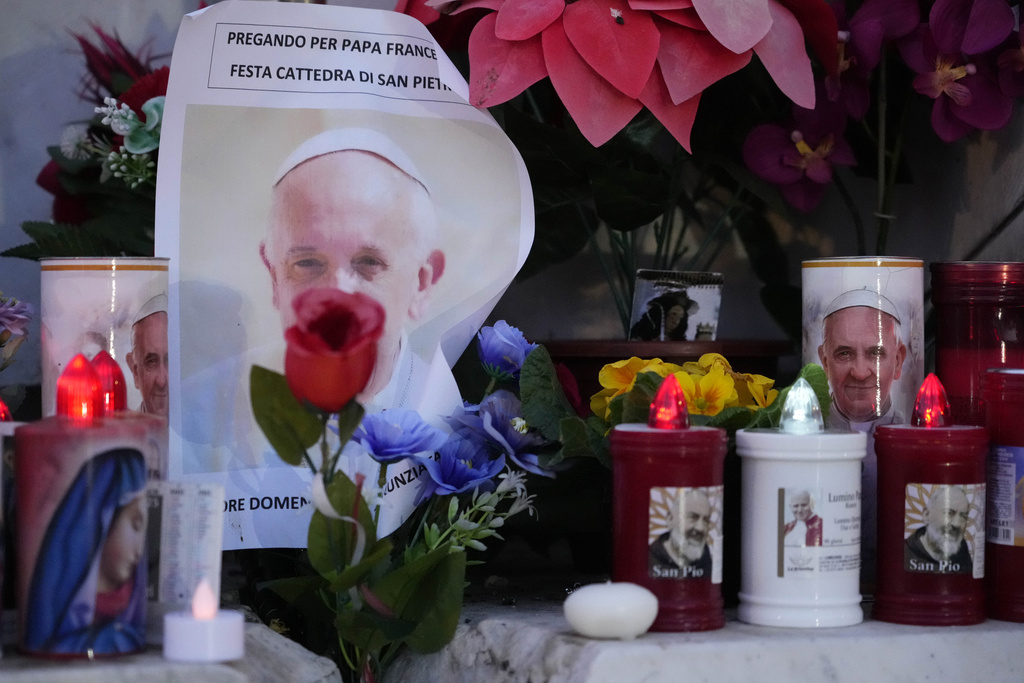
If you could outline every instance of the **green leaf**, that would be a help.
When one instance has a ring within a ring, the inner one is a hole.
[[[465,554],[460,552],[452,553],[445,545],[385,576],[373,589],[379,598],[394,609],[398,618],[417,623],[413,632],[403,640],[414,650],[423,653],[437,652],[449,642],[455,633],[461,611],[465,576]]]
[[[387,539],[377,540],[376,529],[372,514],[356,485],[343,472],[337,472],[325,486],[328,498],[333,508],[341,514],[357,519],[363,530],[365,542],[363,558],[356,562],[352,562],[357,540],[356,530],[352,522],[328,518],[318,511],[314,512],[309,528],[307,542],[310,563],[330,584],[333,591],[343,591],[365,580],[375,569],[383,571],[392,550],[391,541]]]
[[[565,395],[557,376],[554,365],[546,348],[538,345],[525,359],[520,375],[520,387],[523,415],[529,425],[538,430],[549,441],[558,441],[560,437],[560,423],[563,418],[576,414]]]
[[[250,371],[250,389],[253,412],[257,423],[278,455],[288,464],[297,466],[302,463],[306,451],[319,441],[322,431],[321,419],[301,405],[291,392],[284,376],[255,364]]]

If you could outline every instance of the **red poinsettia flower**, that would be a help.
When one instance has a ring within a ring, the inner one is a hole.
[[[710,85],[745,67],[755,53],[781,90],[797,104],[813,107],[814,91],[810,62],[804,46],[806,38],[831,67],[836,41],[836,20],[823,0],[737,0],[727,4],[711,0],[578,0],[569,4],[562,0],[467,0],[452,13],[483,8],[496,10],[477,22],[469,41],[471,103],[479,107],[499,105],[548,76],[557,94],[587,140],[599,147],[625,126],[643,107],[647,107],[686,149],[690,149],[689,137],[702,92]]]
[[[51,160],[45,165],[36,178],[36,184],[54,196],[52,211],[52,217],[55,222],[75,225],[79,225],[94,217],[86,201],[80,196],[70,194],[61,183],[59,176],[61,169],[55,161]]]

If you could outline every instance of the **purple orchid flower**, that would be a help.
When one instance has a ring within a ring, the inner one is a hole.
[[[393,409],[365,416],[352,438],[363,446],[376,461],[383,463],[389,463],[401,460],[417,453],[426,452],[434,453],[449,438],[444,432],[426,423],[416,411],[401,409]]]
[[[1006,126],[1012,114],[1013,101],[999,88],[992,50],[1008,37],[1014,26],[1013,13],[1003,0],[937,0],[930,12],[929,23],[921,26],[898,45],[907,65],[918,74],[912,84],[916,91],[935,100],[931,116],[933,129],[943,141],[951,142],[976,129],[995,130]]]
[[[841,104],[848,115],[857,120],[864,119],[870,104],[869,82],[872,71],[880,61],[884,44],[908,34],[916,28],[920,21],[920,13],[917,0],[868,0],[847,20],[846,2],[841,0],[831,3],[840,30],[837,57],[837,72],[835,76],[827,76],[825,82],[828,99]]]
[[[477,335],[479,356],[485,370],[489,376],[499,380],[508,380],[517,377],[528,354],[536,348],[537,344],[528,342],[520,330],[510,325],[505,320],[500,320],[490,327],[483,327]]]
[[[464,438],[458,435],[452,435],[440,448],[437,461],[431,457],[420,458],[430,478],[422,478],[426,486],[421,490],[416,501],[416,505],[433,495],[446,495],[457,494],[476,489],[491,491],[496,486],[492,478],[505,467],[505,457],[502,455],[491,461],[486,445],[476,440]]]
[[[821,202],[827,185],[831,182],[833,164],[852,166],[857,163],[852,148],[842,136],[846,123],[846,118],[839,104],[818,96],[816,109],[793,108],[793,123],[786,127],[773,124],[764,124],[756,127],[748,134],[743,147],[743,156],[746,164],[754,173],[768,181],[778,185],[786,201],[801,211],[810,211]]]
[[[1000,53],[997,59],[999,85],[1003,93],[1012,98],[1024,97],[1024,25],[1023,23],[1015,36],[1009,41],[1009,45]]]
[[[5,330],[10,331],[11,335],[23,335],[26,327],[34,311],[31,305],[26,302],[20,302],[13,298],[6,298],[0,297],[0,332]]]

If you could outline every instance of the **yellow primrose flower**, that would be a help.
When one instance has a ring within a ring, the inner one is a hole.
[[[737,384],[738,398],[738,405],[755,410],[766,407],[772,404],[779,392],[773,388],[774,380],[765,376],[747,373],[730,373],[733,377]]]
[[[694,375],[681,371],[674,373],[679,382],[687,401],[687,407],[690,413],[711,416],[717,415],[728,404],[734,404],[737,399],[737,394],[733,378],[725,372],[721,365],[716,365],[709,368],[705,375]]]
[[[731,371],[731,365],[725,357],[717,353],[705,353],[695,362],[690,361],[683,364],[682,369],[689,374],[702,376],[707,374],[711,367],[720,366],[727,372]]]
[[[618,361],[604,366],[599,373],[599,381],[603,389],[592,396],[590,400],[590,406],[593,413],[603,419],[608,420],[610,416],[610,403],[615,397],[628,392],[633,388],[637,376],[642,373],[652,371],[663,377],[679,370],[679,365],[664,362],[659,358],[647,360],[635,357],[629,359]]]
[[[692,375],[704,376],[713,368],[718,367],[724,370],[725,374],[732,377],[737,394],[735,401],[726,401],[726,407],[741,406],[756,410],[770,405],[778,394],[778,390],[772,389],[775,380],[764,376],[748,373],[740,373],[732,370],[731,365],[725,357],[717,353],[708,353],[703,355],[695,362],[684,363],[683,370]]]

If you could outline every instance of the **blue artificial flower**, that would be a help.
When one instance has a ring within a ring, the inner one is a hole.
[[[427,451],[433,453],[446,441],[447,435],[442,431],[426,423],[417,411],[402,409],[393,409],[365,416],[352,438],[364,447],[375,460],[382,463],[391,463],[421,452]]]
[[[517,377],[528,354],[539,345],[528,342],[520,330],[501,320],[491,327],[483,327],[478,334],[478,354],[485,370],[489,376],[499,380],[506,381]]]
[[[544,439],[531,431],[521,413],[521,401],[513,394],[505,390],[499,390],[487,396],[480,405],[478,418],[480,427],[488,440],[522,469],[546,477],[554,477],[553,473],[543,470],[539,465],[538,455],[532,452],[545,443]]]
[[[437,461],[430,457],[421,457],[420,459],[430,477],[420,479],[425,482],[425,487],[420,493],[415,504],[418,504],[432,495],[444,495],[457,494],[476,489],[489,492],[495,488],[493,477],[503,470],[506,458],[502,455],[492,461],[486,445],[477,440],[453,434],[441,447]]]

